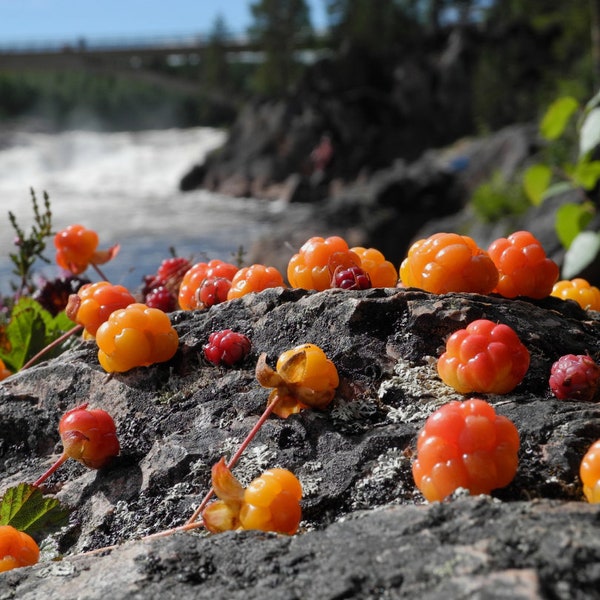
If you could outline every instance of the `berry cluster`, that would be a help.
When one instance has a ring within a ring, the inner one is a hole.
[[[585,310],[589,310],[600,311],[600,289],[590,284],[586,279],[580,278],[576,278],[571,280],[562,280],[555,283],[551,291],[551,295],[565,300],[572,300],[576,302]]]
[[[227,296],[228,300],[241,297],[252,292],[259,292],[269,288],[281,287],[285,287],[283,277],[279,271],[274,267],[270,267],[260,264],[254,264],[248,267],[245,267],[237,271],[231,282],[231,286]]]
[[[600,366],[588,355],[578,355],[568,354],[561,357],[552,365],[549,381],[549,385],[556,398],[563,400],[574,400],[586,402],[590,402],[595,399],[600,383]]]
[[[403,285],[407,287],[417,287],[436,294],[443,294],[451,292],[471,292],[485,294],[491,293],[498,283],[498,271],[489,255],[477,246],[472,238],[450,233],[439,233],[413,243],[400,267],[400,275]]]
[[[155,274],[145,277],[142,293],[143,302],[148,306],[152,308],[157,308],[166,312],[171,312],[177,308],[177,298],[179,288],[185,274],[191,266],[190,260],[182,257],[172,257],[163,260],[159,266]]]
[[[214,365],[218,365],[223,364],[227,366],[231,366],[243,360],[250,351],[251,345],[250,339],[245,335],[228,329],[211,333],[207,344],[203,346],[203,352],[206,359]]]
[[[472,392],[504,394],[515,388],[525,376],[529,366],[530,358],[528,350],[521,342],[512,328],[503,324],[497,324],[485,319],[481,319],[473,322],[464,329],[458,330],[448,338],[445,352],[438,358],[437,367],[441,379],[460,393],[468,393]]]
[[[134,303],[112,313],[108,319],[98,329],[96,335],[99,362],[107,372],[124,372],[138,366],[146,366],[171,359],[177,351],[179,340],[177,332],[173,329],[168,315],[159,309],[150,308],[140,303]]]
[[[426,499],[430,501],[442,500],[458,488],[468,489],[471,494],[489,494],[492,490],[507,486],[514,477],[518,466],[519,434],[513,423],[505,417],[498,415],[490,404],[480,399],[471,399],[463,402],[451,402],[441,407],[430,416],[418,436],[417,457],[412,466],[415,483]]]
[[[231,281],[239,269],[236,265],[216,259],[207,262],[201,262],[195,264],[187,270],[180,284],[178,294],[178,302],[181,309],[186,310],[195,310],[204,307],[199,297],[199,291],[204,281],[211,278],[224,278]]]
[[[97,250],[99,240],[98,235],[95,231],[87,229],[81,225],[76,225],[69,226],[55,235],[54,242],[56,250],[56,261],[58,265],[76,275],[84,272],[90,264],[96,265],[105,263],[112,259],[118,253],[119,245],[114,246],[106,250]]]
[[[600,440],[596,440],[587,451],[582,460],[580,466],[580,476],[583,486],[583,491],[586,498],[590,503],[600,503]]]
[[[302,488],[300,482],[289,470],[278,468],[267,470],[254,480],[244,489],[225,464],[224,458],[212,468],[213,487],[219,499],[206,507],[202,514],[204,524],[209,531],[216,533],[234,529],[257,530],[293,535],[297,531],[301,518],[300,501],[302,497]]]

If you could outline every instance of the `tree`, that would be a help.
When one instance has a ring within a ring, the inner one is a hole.
[[[218,15],[215,20],[211,31],[209,35],[209,44],[206,49],[204,57],[204,81],[207,86],[222,90],[226,90],[229,84],[229,65],[227,61],[227,56],[226,43],[229,37],[229,31],[225,21],[222,15]]]
[[[295,81],[301,69],[301,65],[294,54],[300,40],[308,38],[312,32],[308,5],[305,0],[260,0],[250,5],[251,11],[254,21],[249,30],[249,35],[260,47],[264,52],[264,60],[257,71],[256,80],[259,91],[271,94],[279,94],[288,90],[291,83]]]

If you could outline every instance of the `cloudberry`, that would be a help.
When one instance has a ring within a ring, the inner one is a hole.
[[[464,394],[472,392],[504,394],[512,390],[522,381],[529,367],[530,357],[528,350],[521,342],[512,328],[504,324],[497,324],[488,320],[483,319],[472,322],[464,329],[456,331],[448,338],[445,351],[438,360],[437,367],[441,379],[457,391]]]
[[[309,407],[321,409],[326,408],[332,400],[339,383],[339,378],[337,370],[333,362],[329,360],[321,348],[313,344],[302,344],[284,352],[279,356],[275,371],[266,364],[266,354],[260,356],[256,368],[256,376],[259,382],[263,387],[274,388],[269,397],[269,403],[276,402],[273,412],[283,418]]]
[[[98,242],[98,236],[95,231],[87,229],[81,225],[69,225],[66,229],[60,231],[55,235],[54,244],[57,250],[56,259],[58,265],[76,275],[81,273],[86,270],[89,264],[102,264],[107,262],[113,258],[117,253],[119,249],[118,244],[106,250],[97,250]]]
[[[0,359],[0,381],[9,377],[12,373],[6,366],[2,359]]]
[[[231,283],[231,287],[227,295],[228,300],[239,298],[251,292],[259,292],[268,288],[285,287],[285,283],[281,274],[275,267],[271,267],[260,264],[255,264],[241,269],[234,275]]]
[[[407,256],[401,264],[400,273],[402,284],[407,287],[416,287],[437,294],[443,294],[451,292],[468,292],[488,294],[495,288],[498,280],[498,271],[488,254],[478,247],[471,237],[450,233],[437,233],[428,238],[417,241],[410,248]]]
[[[577,278],[570,280],[562,280],[555,283],[551,292],[551,296],[557,297],[566,300],[572,300],[578,303],[583,309],[588,310],[600,311],[600,289],[592,285],[586,280],[582,278]]]
[[[224,302],[228,299],[228,293],[233,283],[229,279],[222,277],[207,277],[202,283],[198,291],[198,308],[209,308],[217,304]]]
[[[347,242],[342,238],[335,235],[327,238],[317,237],[312,237],[303,244],[298,253],[292,256],[287,266],[287,277],[291,287],[322,291],[331,287],[331,277],[336,265],[330,270],[330,258],[335,253],[350,253]],[[356,264],[360,266],[360,260],[356,255]]]
[[[178,298],[179,306],[184,310],[196,310],[199,306],[198,291],[204,280],[210,277],[223,277],[231,281],[238,270],[238,266],[216,259],[207,262],[195,263],[185,274],[179,288]]]
[[[428,418],[418,437],[417,456],[412,468],[415,483],[428,501],[442,500],[458,488],[468,489],[471,494],[489,494],[492,490],[508,485],[514,477],[518,464],[519,434],[514,424],[507,418],[497,414],[491,405],[480,399],[472,399],[462,402],[451,402],[441,407]]]
[[[554,395],[560,400],[576,400],[586,402],[592,402],[596,395],[600,382],[600,366],[588,355],[577,355],[569,354],[561,357],[552,365],[549,385]]]
[[[38,562],[40,553],[38,545],[33,538],[26,533],[18,530],[12,526],[3,524],[0,528],[0,572],[4,572],[16,568],[33,565]]]
[[[178,347],[178,335],[171,325],[168,315],[159,309],[150,308],[140,303],[135,303],[111,313],[108,320],[99,327],[96,334],[96,341],[99,349],[98,356],[101,365],[108,372],[124,372],[138,366],[148,366],[155,363],[167,361],[173,357]]]
[[[580,478],[583,485],[583,489],[586,499],[591,503],[600,503],[600,439],[593,443],[584,456],[580,465]]]
[[[354,247],[350,250],[359,256],[360,260],[360,265],[368,274],[370,278],[372,287],[396,287],[398,279],[398,273],[395,267],[390,261],[386,260],[383,254],[378,250],[374,248]]]
[[[111,416],[105,411],[101,409],[87,409],[87,403],[66,412],[62,417],[59,423],[59,430],[65,453],[68,457],[77,460],[89,468],[98,469],[106,465],[111,459],[119,454],[120,448],[116,432],[116,426]]]
[[[219,499],[207,507],[202,514],[204,523],[208,530],[214,533],[235,529],[260,530],[292,535],[297,531],[301,518],[300,501],[302,497],[302,487],[295,475],[286,469],[277,468],[268,470],[254,480],[244,489],[226,465],[223,458],[212,468],[212,481],[214,490]]]
[[[135,299],[128,289],[121,285],[115,285],[105,281],[83,285],[76,294],[71,295],[66,310],[67,316],[75,322],[83,326],[89,335],[94,336],[101,324],[105,322],[114,311],[135,303]]]
[[[544,298],[551,294],[554,283],[558,280],[559,270],[558,265],[548,258],[540,242],[529,231],[518,231],[508,237],[495,240],[488,248],[488,253],[499,271],[499,279],[495,291],[504,297],[511,298],[522,296],[538,299]]]
[[[235,332],[230,329],[226,329],[221,331],[211,333],[207,344],[203,346],[203,350],[205,358],[214,365],[224,364],[230,366],[242,360],[249,353],[251,346],[250,338],[240,333]]]
[[[371,280],[368,273],[360,267],[356,266],[346,268],[342,267],[337,267],[332,278],[332,287],[351,290],[362,289],[368,289],[372,287]]]

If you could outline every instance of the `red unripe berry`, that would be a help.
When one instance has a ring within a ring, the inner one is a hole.
[[[165,285],[161,285],[152,289],[146,294],[145,303],[148,307],[158,309],[166,313],[174,311],[177,307],[177,301],[175,296]]]
[[[155,278],[158,284],[166,285],[171,289],[177,290],[185,274],[192,265],[188,259],[181,257],[172,257],[162,261],[157,271]]]
[[[224,364],[230,366],[242,360],[250,351],[251,343],[248,337],[242,334],[228,329],[211,333],[207,344],[203,346],[203,350],[205,358],[214,365]]]
[[[468,489],[471,494],[488,494],[494,489],[508,485],[514,477],[518,464],[519,434],[513,423],[505,417],[498,415],[490,404],[480,399],[471,399],[464,402],[450,402],[431,414],[418,436],[417,457],[413,465],[413,474],[416,485],[428,501],[442,500],[458,488]]]
[[[223,277],[231,281],[239,269],[237,266],[217,259],[213,259],[207,263],[203,262],[193,265],[185,274],[179,288],[178,298],[179,306],[184,310],[194,310],[198,308],[198,292],[204,280],[210,277]]]
[[[351,290],[368,289],[372,287],[369,275],[361,267],[355,266],[346,268],[344,267],[337,267],[332,280],[332,287]]]
[[[577,355],[569,354],[561,357],[552,365],[549,383],[551,389],[556,398],[563,400],[574,400],[586,402],[592,402],[596,395],[600,382],[600,366],[588,355]]]
[[[472,322],[464,329],[458,330],[448,338],[445,351],[438,360],[437,367],[441,379],[457,391],[464,394],[472,392],[504,394],[512,390],[521,382],[529,367],[530,357],[528,350],[520,341],[513,329],[509,326],[483,319]]]
[[[228,299],[229,290],[231,289],[232,283],[229,279],[222,277],[208,277],[202,283],[198,291],[198,307],[210,308],[212,306],[224,302]]]
[[[26,533],[18,530],[12,526],[3,524],[0,528],[0,572],[4,572],[16,568],[33,565],[38,562],[40,553],[38,545],[33,538]]]
[[[111,416],[105,411],[101,409],[87,409],[87,403],[66,412],[62,417],[59,423],[59,430],[64,448],[64,452],[67,456],[76,460],[93,469],[98,469],[102,467],[119,454],[120,448],[116,433],[116,426]]]

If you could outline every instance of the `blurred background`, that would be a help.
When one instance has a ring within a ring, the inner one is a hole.
[[[583,104],[595,94],[600,71],[599,0],[228,0],[224,2],[135,0],[94,3],[71,0],[0,0],[0,291],[6,291],[11,268],[7,258],[15,235],[6,216],[10,210],[26,229],[32,220],[30,189],[49,194],[56,230],[76,222],[97,230],[104,245],[121,243],[121,258],[106,268],[116,281],[134,286],[174,248],[181,255],[230,259],[242,246],[247,252],[265,237],[276,240],[275,249],[298,244],[284,223],[313,221],[314,231],[335,232],[343,217],[315,217],[314,204],[353,194],[348,192],[386,170],[417,161],[431,150],[450,147],[445,166],[455,173],[466,170],[475,154],[461,148],[460,139],[489,136],[517,124],[536,125],[552,101],[566,95]],[[422,205],[424,214],[408,228],[382,234],[379,226],[356,240],[382,239],[391,260],[399,261],[409,240],[428,219],[461,209],[480,184],[492,185],[483,204],[496,203],[500,186],[500,214],[522,211],[523,202],[506,181],[493,181],[500,167],[496,163],[472,176],[461,199],[442,193],[433,204],[422,194],[403,196],[399,212]],[[362,211],[344,215],[343,234],[361,227]],[[519,160],[530,157],[536,143],[532,136]],[[390,219],[390,199],[379,219]],[[313,233],[305,224],[298,239]],[[368,201],[379,192],[371,190],[362,195]],[[431,189],[418,179],[410,185]],[[48,278],[52,268],[40,265]],[[455,188],[438,181],[439,189]]]

